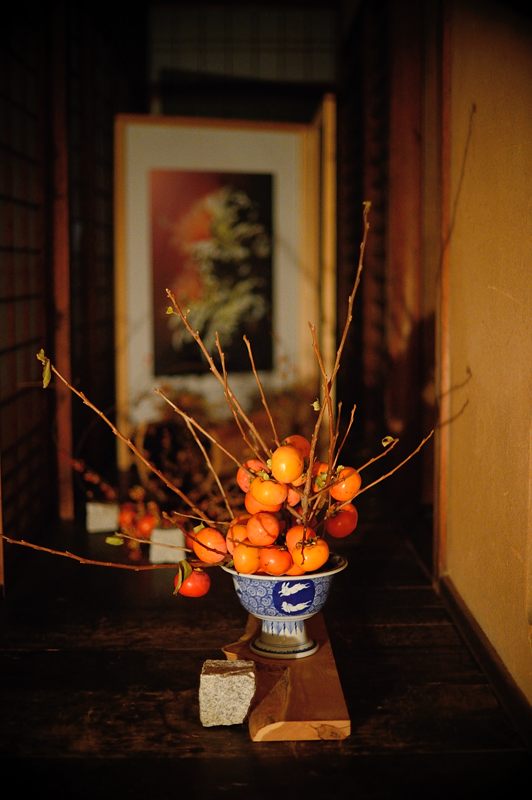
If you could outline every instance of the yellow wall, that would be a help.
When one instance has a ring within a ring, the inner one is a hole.
[[[500,5],[457,1],[452,7],[450,30],[449,164],[450,170],[449,215],[457,203],[444,275],[449,291],[448,326],[449,385],[458,387],[451,391],[450,412],[458,415],[446,429],[447,449],[443,573],[447,575],[526,697],[532,702],[532,624],[530,476],[531,448],[532,350],[532,39],[523,20],[517,20]]]

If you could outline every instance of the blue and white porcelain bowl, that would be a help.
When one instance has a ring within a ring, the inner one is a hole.
[[[258,637],[250,642],[250,647],[253,652],[269,658],[299,658],[311,655],[318,649],[318,644],[308,637],[304,622],[322,609],[328,597],[333,576],[347,567],[347,560],[341,556],[331,555],[326,565],[319,571],[298,576],[284,576],[276,577],[263,574],[242,574],[227,566],[221,567],[232,576],[235,589],[240,602],[249,613],[262,621],[261,631]]]

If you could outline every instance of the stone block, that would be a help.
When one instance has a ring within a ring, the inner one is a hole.
[[[242,660],[217,660],[209,659],[204,662],[200,678],[199,703],[201,724],[206,727],[213,726],[227,726],[241,724],[247,717],[256,689],[256,670],[254,661]]]
[[[86,504],[86,530],[91,533],[106,532],[112,532],[117,531],[119,511],[119,507],[117,503],[88,501]]]
[[[169,529],[155,528],[152,532],[150,539],[149,557],[150,563],[176,563],[185,558],[185,537],[182,530],[173,528]]]

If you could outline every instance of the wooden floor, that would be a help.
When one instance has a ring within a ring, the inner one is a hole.
[[[357,537],[337,548],[349,558],[349,568],[337,576],[324,615],[351,720],[351,736],[341,741],[252,743],[246,724],[213,728],[200,725],[198,700],[199,676],[204,660],[223,658],[221,647],[239,637],[247,621],[226,574],[215,568],[211,594],[195,600],[172,596],[173,571],[130,573],[115,569],[83,566],[71,560],[29,551],[18,552],[1,606],[0,693],[0,775],[16,780],[13,797],[36,791],[62,798],[245,798],[251,800],[294,792],[320,798],[472,798],[521,796],[523,779],[530,786],[532,755],[460,636],[408,542],[376,520],[362,522]],[[54,544],[97,558],[120,558],[101,535],[64,530]]]

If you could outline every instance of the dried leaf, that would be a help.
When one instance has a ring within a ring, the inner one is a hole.
[[[314,411],[320,411],[321,409],[321,404],[319,399],[317,399],[312,403],[312,407]]]
[[[393,436],[388,435],[381,440],[381,443],[383,447],[387,447],[395,441],[397,440],[392,437]]]

